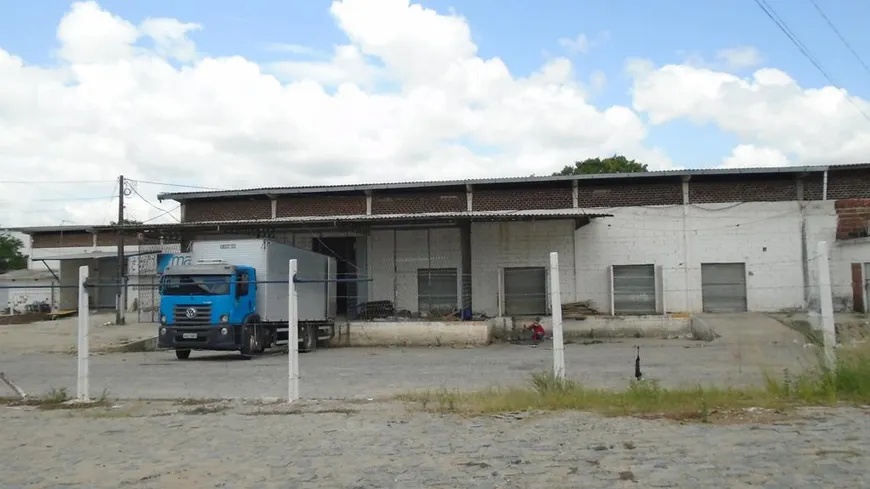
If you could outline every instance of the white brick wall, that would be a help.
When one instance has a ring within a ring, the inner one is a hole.
[[[372,231],[368,240],[369,274],[372,281],[369,285],[369,300],[395,300],[396,309],[417,311],[417,268],[455,268],[461,273],[460,231],[455,228],[435,228],[430,230],[382,230]]]
[[[631,264],[652,263],[662,266],[667,307],[669,311],[701,310],[701,262],[746,262],[748,309],[755,311],[771,311],[803,307],[804,299],[801,246],[801,212],[797,202],[778,202],[774,203],[710,204],[687,206],[684,233],[683,206],[628,208],[614,210],[615,217],[599,219],[578,231],[577,254],[583,257],[585,274],[578,273],[578,290],[581,299],[590,298],[609,307],[607,266],[613,264]],[[833,237],[829,219],[820,218],[818,224],[821,228],[809,241],[817,241],[819,236]]]
[[[503,268],[517,266],[543,266],[549,268],[549,253],[555,251],[559,253],[560,263],[560,283],[563,302],[574,301],[576,287],[574,251],[575,247],[574,226],[573,220],[559,220],[557,221],[486,223],[474,223],[471,229],[473,309],[493,316],[498,314],[498,301],[499,275]]]

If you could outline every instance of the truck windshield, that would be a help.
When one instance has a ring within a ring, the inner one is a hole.
[[[228,275],[171,275],[164,276],[161,285],[161,294],[166,295],[226,295],[230,293],[230,281],[231,277]]]

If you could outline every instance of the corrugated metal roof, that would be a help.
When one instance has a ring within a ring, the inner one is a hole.
[[[312,224],[342,222],[347,223],[360,223],[406,221],[421,221],[420,224],[449,220],[462,219],[469,219],[475,221],[481,221],[492,220],[496,221],[513,220],[587,218],[612,217],[612,214],[594,213],[586,212],[582,209],[566,209],[560,210],[489,211],[402,214],[358,215],[318,216],[298,216],[270,219],[241,220],[208,221],[181,223],[172,223],[152,226],[144,225],[129,227],[133,229],[163,229],[250,225]]]
[[[0,275],[0,281],[5,282],[9,282],[13,281],[18,282],[33,281],[53,279],[53,275],[47,270],[24,269],[22,270],[18,270],[10,271],[4,274]]]
[[[851,169],[870,168],[870,163],[857,163],[853,164],[780,167],[764,167],[729,169],[708,169],[655,171],[631,173],[601,174],[592,174],[560,176],[497,177],[460,180],[428,181],[418,181],[383,183],[321,185],[282,187],[267,187],[231,190],[162,193],[158,195],[158,200],[184,200],[208,198],[274,195],[353,192],[379,190],[391,190],[440,187],[456,187],[468,185],[513,184],[522,183],[597,180],[613,180],[643,178],[656,178],[680,176],[776,174],[795,174],[811,172],[820,172],[831,169]]]
[[[337,222],[353,223],[407,221],[426,221],[433,222],[456,219],[487,220],[517,220],[571,218],[588,217],[588,218],[611,217],[611,214],[591,213],[579,208],[577,209],[505,211],[486,211],[435,213],[418,213],[365,215],[313,216],[299,216],[270,219],[207,221],[159,224],[126,225],[125,229],[133,231],[168,229],[178,229],[232,225],[257,225],[304,224],[319,224]],[[27,234],[33,234],[46,232],[73,231],[81,230],[81,226],[67,226],[63,227],[48,227],[16,228],[15,231]],[[88,228],[98,231],[103,230],[116,230],[114,226],[89,226]],[[40,257],[34,259],[61,259]],[[114,252],[105,252],[114,256]],[[87,257],[94,257],[91,252]]]

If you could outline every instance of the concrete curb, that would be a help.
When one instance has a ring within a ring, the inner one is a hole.
[[[107,353],[121,353],[157,351],[157,336],[147,338],[120,345],[114,345],[100,349],[100,352]]]

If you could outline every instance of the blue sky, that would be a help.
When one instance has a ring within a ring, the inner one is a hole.
[[[658,0],[647,2],[632,0],[555,0],[536,2],[513,0],[476,0],[462,3],[440,0],[423,0],[423,5],[446,13],[452,8],[468,19],[481,57],[501,56],[515,75],[524,75],[540,67],[547,53],[566,54],[558,39],[585,34],[594,41],[602,32],[608,32],[607,40],[591,47],[588,53],[572,56],[579,76],[585,80],[595,70],[603,71],[609,80],[604,90],[591,100],[598,106],[630,105],[629,80],[622,73],[626,59],[634,57],[648,58],[658,65],[683,62],[690,56],[700,56],[712,62],[718,50],[745,45],[755,46],[763,55],[763,65],[783,69],[804,86],[822,86],[827,82],[752,0],[713,0],[698,2],[683,0]],[[329,0],[253,0],[246,2],[223,0],[153,0],[149,1],[101,0],[99,5],[135,23],[149,16],[171,17],[204,25],[204,30],[191,34],[201,51],[214,55],[239,54],[256,61],[275,61],[288,55],[268,51],[262,47],[270,43],[300,44],[329,51],[331,46],[346,41],[329,14]],[[856,95],[870,98],[870,74],[854,59],[808,0],[767,0],[840,85]],[[69,8],[70,1],[42,0],[35,2],[7,2],[0,17],[0,46],[32,63],[51,63],[57,23]],[[701,166],[716,164],[737,142],[735,138],[710,127],[696,127],[684,121],[651,128],[651,140],[665,150],[678,165]],[[816,0],[859,54],[870,59],[870,38],[862,33],[870,12],[870,2],[855,0]]]

